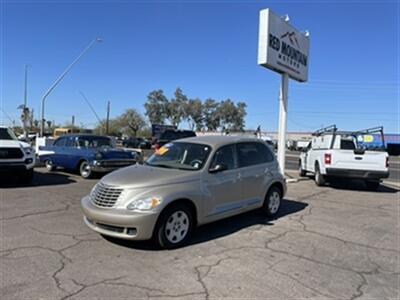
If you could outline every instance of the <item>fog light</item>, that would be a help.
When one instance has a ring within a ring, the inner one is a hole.
[[[26,159],[25,160],[25,164],[29,164],[33,162],[33,159],[32,158],[28,158]]]
[[[135,228],[127,228],[127,233],[128,235],[132,235],[132,236],[136,235],[137,231],[137,229]]]

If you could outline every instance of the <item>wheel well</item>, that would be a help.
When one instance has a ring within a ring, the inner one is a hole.
[[[268,195],[269,190],[273,187],[277,187],[279,189],[282,196],[283,198],[283,187],[282,183],[278,182],[276,182],[272,184],[269,188],[267,192]]]
[[[187,206],[191,211],[193,216],[193,219],[195,223],[194,225],[196,226],[197,222],[197,210],[195,205],[191,200],[187,199],[177,199],[168,204],[163,210],[164,211],[168,208],[179,204]]]
[[[87,161],[86,159],[80,159],[77,164],[76,167],[77,170],[79,171],[80,166],[82,162]]]

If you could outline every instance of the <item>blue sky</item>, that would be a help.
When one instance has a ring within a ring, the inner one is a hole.
[[[258,15],[260,10],[268,7],[278,14],[289,14],[293,25],[302,30],[309,30],[311,34],[309,83],[290,82],[288,125],[289,131],[309,131],[335,122],[341,129],[359,129],[381,125],[385,126],[385,132],[399,132],[399,5],[397,1],[230,1],[172,1],[145,2],[127,1],[86,1],[82,3],[75,1],[1,1],[1,108],[12,118],[18,119],[19,111],[15,108],[23,103],[24,65],[29,64],[28,106],[33,107],[38,117],[41,97],[51,84],[93,38],[100,35],[105,41],[90,50],[46,100],[46,118],[61,123],[68,121],[75,114],[76,122],[94,128],[96,119],[78,92],[83,91],[100,115],[105,117],[107,100],[111,100],[111,115],[116,116],[128,108],[135,108],[143,112],[147,94],[154,89],[162,89],[171,97],[176,87],[181,87],[189,97],[205,99],[209,97],[220,100],[229,98],[235,101],[244,101],[248,104],[247,128],[254,129],[260,124],[263,130],[274,131],[278,128],[278,100],[280,79],[279,75],[257,65]],[[0,112],[0,122],[9,123],[8,118]]]

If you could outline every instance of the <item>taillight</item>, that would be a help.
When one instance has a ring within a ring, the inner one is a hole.
[[[330,153],[325,153],[325,157],[324,155],[325,161],[325,165],[330,165],[332,161],[331,159],[332,157]]]
[[[389,166],[389,158],[387,155],[386,160],[386,168],[390,167]]]
[[[160,148],[160,144],[156,143],[155,145],[155,149],[158,150]]]

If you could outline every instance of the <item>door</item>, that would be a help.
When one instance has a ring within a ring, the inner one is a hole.
[[[240,172],[242,189],[242,201],[245,208],[250,208],[254,206],[261,206],[265,197],[267,188],[273,179],[273,174],[276,170],[277,166],[273,155],[267,146],[259,142],[247,142],[243,143],[238,143],[237,147],[238,163]]]
[[[237,205],[241,198],[241,189],[240,178],[235,156],[235,149],[234,145],[226,145],[217,150],[212,158],[210,166],[210,170],[214,169],[217,165],[223,166],[223,171],[205,173],[203,180],[205,190],[204,211],[204,215],[208,220],[220,218],[234,213],[241,208]]]
[[[59,137],[54,143],[52,149],[54,152],[54,153],[51,157],[52,163],[57,166],[62,166],[63,168],[62,161],[62,157],[66,141],[66,137]]]

